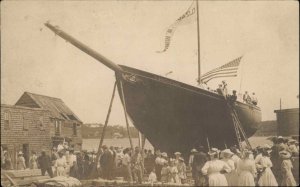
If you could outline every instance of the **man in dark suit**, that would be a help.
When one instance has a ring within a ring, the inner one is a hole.
[[[45,150],[43,150],[41,151],[41,155],[38,159],[39,164],[41,171],[42,175],[45,176],[45,172],[47,171],[47,172],[52,179],[53,177],[53,173],[51,164],[51,160],[49,156],[46,154]]]
[[[101,148],[103,148],[103,153],[100,159],[100,165],[102,169],[103,173],[103,178],[106,179],[111,180],[112,178],[112,171],[114,162],[113,157],[113,156],[112,152],[108,149],[106,145],[105,145]]]
[[[201,170],[204,165],[208,159],[207,160],[207,155],[204,150],[204,148],[203,146],[199,146],[198,148],[198,152],[194,154],[194,157],[192,165],[192,170],[194,174],[195,185],[198,186],[206,186],[208,185],[207,178],[206,176],[202,174]]]

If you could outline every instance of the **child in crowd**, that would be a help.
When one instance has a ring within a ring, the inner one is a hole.
[[[153,169],[150,173],[149,175],[148,182],[150,182],[151,186],[153,186],[153,183],[157,182],[157,177],[155,172],[155,168],[153,168]]]

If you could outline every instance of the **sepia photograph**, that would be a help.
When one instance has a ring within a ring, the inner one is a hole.
[[[24,0],[3,0],[1,4],[1,173],[1,187],[62,187],[127,186],[299,186],[299,2],[292,0],[267,1],[263,0],[122,0],[60,0],[50,1]]]

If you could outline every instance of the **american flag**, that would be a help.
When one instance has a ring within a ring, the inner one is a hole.
[[[171,40],[171,39],[178,25],[181,25],[189,23],[193,21],[195,21],[194,20],[196,13],[196,1],[193,1],[192,3],[186,12],[176,20],[173,24],[169,26],[166,32],[165,39],[165,45],[163,50],[159,51],[156,52],[160,53],[164,52],[169,48]]]
[[[240,57],[231,61],[220,67],[214,69],[208,72],[201,76],[201,81],[206,82],[207,82],[212,79],[216,78],[225,77],[236,77],[237,75],[238,68],[241,60],[243,56]]]

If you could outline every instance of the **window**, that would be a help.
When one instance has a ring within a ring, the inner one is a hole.
[[[55,120],[55,134],[56,136],[60,136],[61,132],[61,121],[57,120]]]
[[[76,136],[77,136],[77,124],[75,123],[73,123],[73,135]]]
[[[43,116],[40,116],[37,122],[37,124],[39,128],[41,131],[44,130],[45,130],[44,122],[43,118],[44,120]]]
[[[10,112],[6,111],[8,112],[4,112],[4,128],[5,130],[9,130],[10,128]]]
[[[23,113],[22,116],[23,130],[28,130],[28,123],[27,123],[25,115],[27,115]]]

